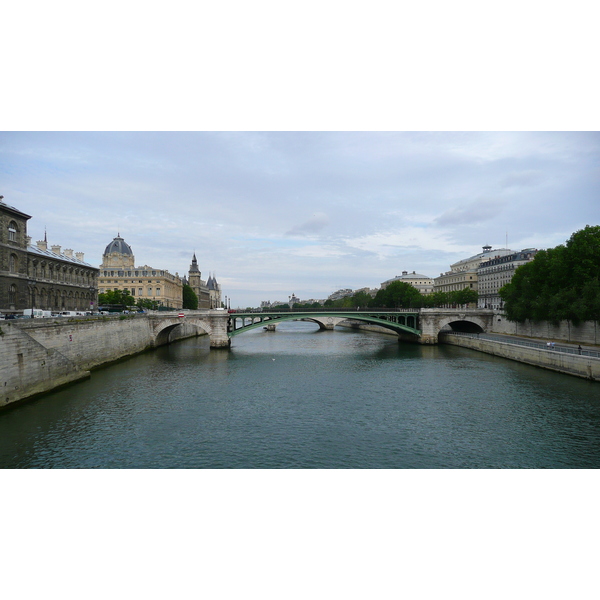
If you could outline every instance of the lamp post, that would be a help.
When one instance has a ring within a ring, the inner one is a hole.
[[[94,286],[90,286],[89,290],[90,292],[90,303],[89,309],[90,307],[90,312],[93,312],[94,310],[94,302],[95,292],[96,288]]]
[[[34,289],[35,281],[31,280],[28,281],[28,286],[30,297],[31,318],[33,318],[34,300]]]

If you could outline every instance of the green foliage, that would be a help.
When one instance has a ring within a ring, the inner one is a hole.
[[[196,310],[198,307],[198,298],[195,292],[188,284],[183,286],[183,308],[186,309]]]
[[[424,297],[416,288],[405,282],[395,281],[388,285],[385,289],[380,289],[376,295],[372,302],[372,306],[376,307],[397,308],[421,308],[424,304]]]
[[[569,320],[575,323],[583,321],[600,321],[600,226],[588,226],[572,234],[566,244],[538,252],[533,260],[517,269],[511,281],[499,291],[504,303],[504,309],[508,319],[512,321],[522,322],[526,320],[559,322],[563,320]]]
[[[160,305],[158,301],[154,300],[146,299],[139,299],[136,304],[136,306],[142,309],[149,310],[158,310]]]
[[[108,290],[107,292],[99,294],[98,299],[99,305],[120,305],[131,306],[135,305],[135,301],[134,297],[130,295],[129,290],[125,289],[126,290]]]

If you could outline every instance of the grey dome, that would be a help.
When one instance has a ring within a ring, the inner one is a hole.
[[[119,235],[114,238],[112,242],[108,244],[105,250],[104,254],[118,253],[123,254],[130,255],[134,255],[131,248]]]

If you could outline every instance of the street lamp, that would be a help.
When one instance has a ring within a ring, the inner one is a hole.
[[[30,280],[26,283],[28,283],[28,287],[30,296],[30,300],[31,316],[33,319],[34,299],[34,289],[35,281],[31,280]]]

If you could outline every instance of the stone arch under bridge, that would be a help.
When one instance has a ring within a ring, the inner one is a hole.
[[[493,324],[493,310],[489,309],[473,309],[467,310],[445,309],[421,309],[420,319],[421,329],[421,336],[420,343],[425,344],[437,344],[440,332],[443,330],[449,330],[476,333],[481,333],[491,331]]]
[[[154,346],[161,346],[169,343],[169,339],[171,335],[178,327],[185,326],[192,326],[209,335],[211,348],[228,348],[230,345],[230,340],[228,334],[228,326],[229,316],[227,313],[211,311],[204,311],[190,312],[182,312],[183,317],[173,316],[172,314],[167,316],[157,315],[149,316],[151,324],[154,341]]]

